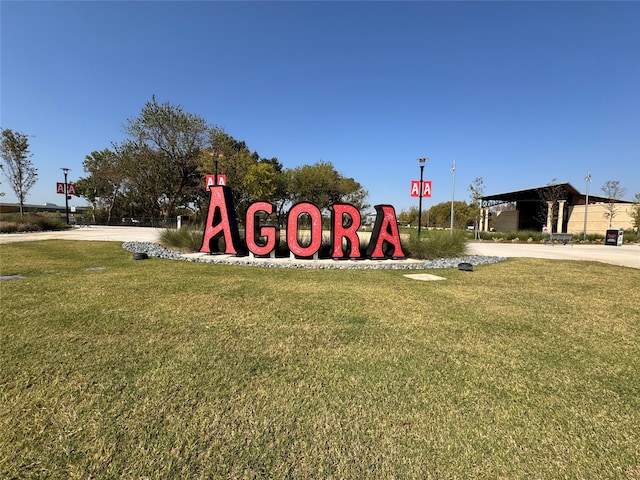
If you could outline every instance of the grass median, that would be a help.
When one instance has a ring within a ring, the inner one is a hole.
[[[465,272],[453,269],[432,271],[447,281],[423,282],[408,279],[398,270],[301,270],[202,264],[155,259],[136,261],[115,242],[45,241],[0,245],[0,274],[25,277],[0,282],[0,477],[5,478],[581,478],[640,478],[640,281],[637,270],[596,263],[517,259]]]

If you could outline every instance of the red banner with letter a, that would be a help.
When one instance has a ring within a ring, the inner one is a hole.
[[[220,173],[217,177],[217,184],[215,180],[215,175],[208,175],[210,174],[206,175],[206,191],[210,191],[210,187],[218,185],[226,186],[226,175]]]
[[[422,197],[431,197],[432,185],[432,180],[422,181]],[[411,197],[420,197],[420,180],[412,180],[411,185]]]
[[[72,183],[67,183],[67,194],[69,195],[73,195],[78,196],[77,191],[76,184]],[[59,194],[65,194],[65,184],[62,182],[57,182],[56,185],[56,193]]]

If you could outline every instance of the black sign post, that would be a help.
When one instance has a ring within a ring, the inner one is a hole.
[[[616,246],[621,246],[623,243],[623,236],[624,230],[606,230],[605,245]]]

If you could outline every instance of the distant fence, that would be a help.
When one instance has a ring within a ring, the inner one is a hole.
[[[163,217],[127,217],[113,218],[108,222],[104,219],[99,218],[94,220],[91,216],[74,215],[70,217],[70,224],[81,225],[123,226],[142,227],[167,228],[177,228],[177,218],[173,217],[167,220]],[[182,224],[183,226],[189,224],[183,217]]]

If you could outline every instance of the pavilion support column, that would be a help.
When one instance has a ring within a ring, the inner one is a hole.
[[[558,201],[559,205],[559,209],[557,225],[557,230],[555,230],[559,233],[563,233],[563,224],[564,208],[566,201],[567,200],[560,200]]]
[[[547,221],[547,232],[552,233],[553,210],[554,201],[547,201],[548,206]]]
[[[489,221],[489,209],[490,208],[486,207],[482,210],[484,210],[484,214],[483,221],[484,219],[483,227],[483,231],[488,231],[489,229],[488,225]]]

